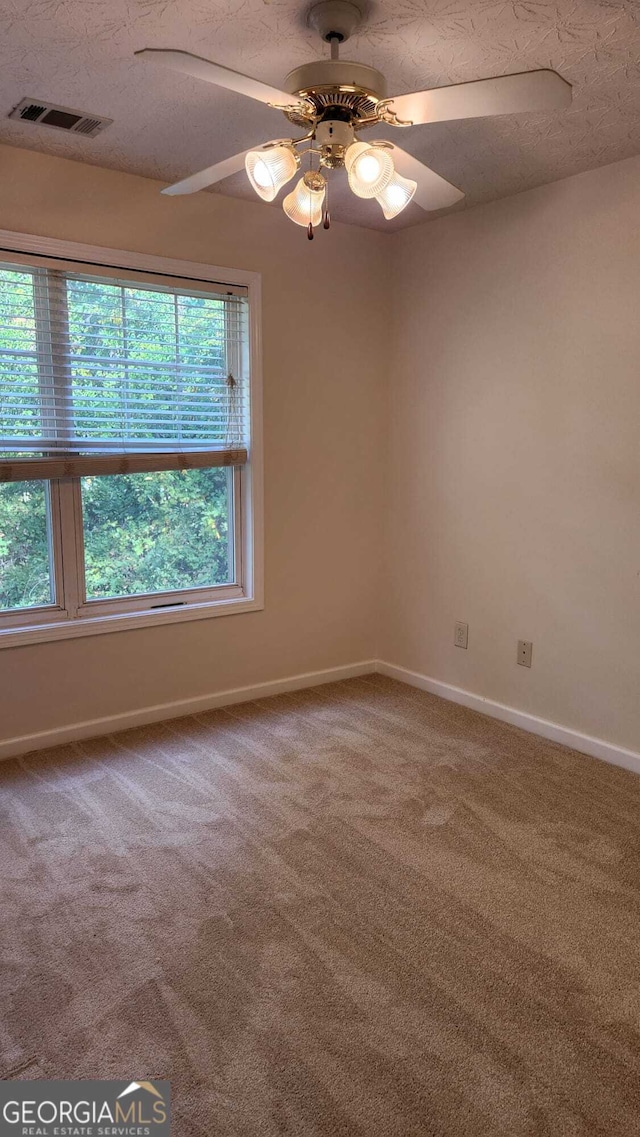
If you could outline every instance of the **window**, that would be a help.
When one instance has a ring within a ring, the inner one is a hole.
[[[81,634],[258,607],[254,521],[256,504],[255,429],[252,435],[251,326],[247,286],[190,278],[184,267],[203,273],[205,267],[145,258],[145,272],[129,267],[126,254],[119,254],[121,268],[50,256],[51,241],[45,255],[17,251],[0,259],[0,643]]]

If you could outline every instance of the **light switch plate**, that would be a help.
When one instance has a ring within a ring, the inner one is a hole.
[[[518,645],[517,662],[519,665],[531,668],[532,664],[532,641],[518,641]]]

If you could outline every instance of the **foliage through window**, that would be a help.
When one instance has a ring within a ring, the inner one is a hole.
[[[50,566],[49,513],[49,494],[46,482],[34,481],[22,483],[7,483],[0,485],[0,609],[18,609],[51,604],[54,599]]]
[[[168,471],[151,474],[134,474],[82,479],[82,488],[86,591],[90,599],[168,591],[177,588],[197,588],[230,583],[234,580],[232,485],[230,471],[223,469],[204,469],[189,471]]]
[[[72,620],[243,597],[248,515],[245,480],[250,440],[248,314],[246,289],[88,266],[22,256],[0,266],[0,630],[47,621]]]

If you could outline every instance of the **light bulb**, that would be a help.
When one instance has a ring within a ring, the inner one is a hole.
[[[302,226],[318,226],[322,219],[322,206],[326,189],[326,182],[323,176],[318,173],[309,172],[298,182],[294,190],[283,200],[283,209],[286,215],[295,223]]]
[[[245,157],[245,168],[252,186],[258,195],[265,201],[273,201],[279,191],[295,174],[299,166],[300,160],[298,155],[289,144],[281,144],[258,151],[250,151]]]
[[[376,182],[380,175],[381,169],[379,160],[377,156],[372,154],[364,154],[359,160],[357,166],[358,175],[361,180],[369,186]]]
[[[394,175],[394,167],[392,159],[388,151],[384,148],[371,146],[363,142],[354,142],[347,150],[345,156],[345,165],[351,190],[358,196],[362,198],[373,198],[383,191]]]
[[[345,154],[344,161],[345,167],[348,174],[356,157],[370,149],[369,145],[366,142],[356,141],[347,147]]]
[[[383,190],[375,196],[380,205],[386,219],[391,219],[398,215],[411,201],[417,189],[417,182],[407,179],[395,172],[392,178]]]
[[[257,184],[262,189],[269,189],[272,185],[272,180],[270,176],[268,168],[262,159],[259,159],[255,164],[252,171],[253,178]]]

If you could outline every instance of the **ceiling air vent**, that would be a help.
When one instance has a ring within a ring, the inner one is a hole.
[[[26,98],[21,101],[9,114],[9,118],[37,124],[49,126],[69,132],[77,133],[90,137],[94,137],[107,126],[112,123],[112,119],[99,117],[68,108]]]

